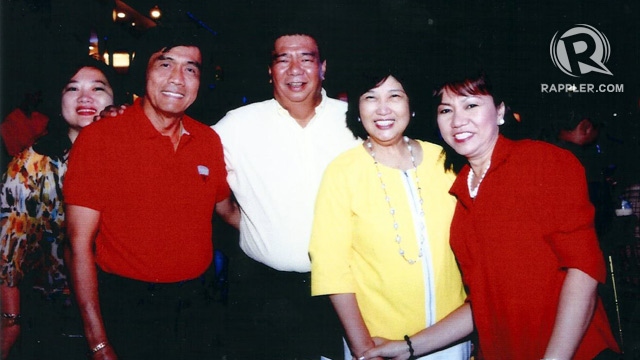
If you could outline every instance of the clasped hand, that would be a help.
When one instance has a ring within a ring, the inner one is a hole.
[[[410,355],[406,342],[402,340],[395,341],[379,337],[373,337],[372,340],[374,341],[375,347],[368,350],[363,354],[364,359],[369,360],[387,359],[398,360],[408,360]]]

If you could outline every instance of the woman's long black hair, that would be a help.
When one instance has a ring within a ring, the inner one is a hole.
[[[117,81],[114,70],[102,62],[88,56],[77,62],[65,64],[52,71],[52,84],[45,92],[45,100],[49,121],[47,125],[47,133],[35,142],[33,146],[34,151],[42,155],[44,155],[56,160],[63,160],[65,156],[71,148],[72,144],[68,136],[69,125],[61,115],[61,103],[62,91],[69,81],[81,68],[86,67],[96,68],[104,74],[113,90],[114,96],[114,104],[121,104],[122,92],[117,85]]]

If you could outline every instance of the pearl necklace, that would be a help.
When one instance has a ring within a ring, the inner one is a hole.
[[[418,257],[415,259],[408,258],[401,244],[402,238],[398,231],[399,227],[395,215],[395,210],[392,205],[386,189],[386,185],[383,180],[381,171],[380,170],[370,138],[368,138],[366,145],[374,161],[378,177],[380,181],[381,187],[384,193],[386,201],[389,207],[389,212],[391,215],[393,222],[393,226],[396,233],[395,241],[398,246],[398,253],[405,261],[411,265],[415,264],[418,258],[422,257],[424,252],[425,234],[425,226],[423,220],[421,223],[420,240]],[[415,160],[412,149],[408,137],[404,136],[403,138],[411,157],[411,161],[415,172],[416,180],[416,185],[420,199],[419,201],[420,205],[420,217],[424,219],[423,199]]]
[[[480,185],[489,169],[491,165],[491,161],[489,159],[489,162],[487,166],[483,172],[477,184],[474,188],[472,188],[472,184],[474,176],[475,176],[474,172],[472,168],[470,168],[467,179],[467,183],[469,191],[469,195],[474,200],[477,195],[479,188]]]

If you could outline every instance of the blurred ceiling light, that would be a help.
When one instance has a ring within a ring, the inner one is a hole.
[[[120,11],[121,12],[117,12],[117,17],[121,19],[125,18],[126,16],[126,14],[124,12]]]
[[[129,54],[125,52],[115,52],[117,53],[113,53],[113,67],[116,68],[128,68],[130,63],[130,61]]]
[[[109,62],[109,53],[107,52],[106,51],[103,55],[104,62],[106,65],[110,65]]]
[[[150,11],[150,15],[153,19],[157,19],[161,17],[162,14],[158,6],[156,4]]]
[[[90,33],[88,48],[89,50],[89,56],[91,56],[97,59],[99,59],[100,58],[98,37],[95,31],[92,29]]]

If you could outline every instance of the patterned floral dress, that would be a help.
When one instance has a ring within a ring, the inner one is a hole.
[[[0,194],[0,256],[0,283],[10,286],[18,286],[28,276],[35,288],[41,290],[46,295],[62,292],[68,294],[68,285],[64,269],[63,254],[63,246],[65,239],[65,218],[62,197],[62,184],[67,165],[67,156],[61,161],[36,153],[31,147],[16,156],[11,162],[3,178],[3,185]]]

